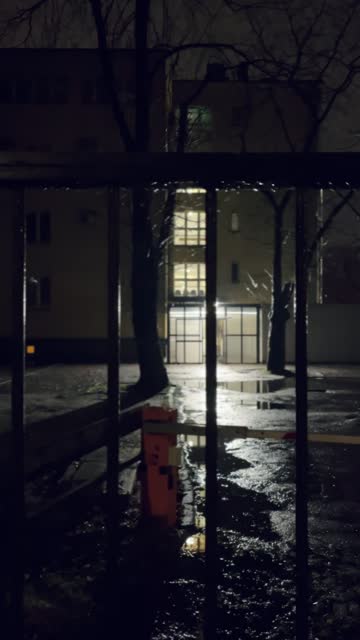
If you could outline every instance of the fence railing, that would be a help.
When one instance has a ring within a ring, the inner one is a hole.
[[[207,284],[206,303],[206,502],[206,560],[207,564],[206,639],[216,638],[216,603],[218,563],[216,530],[217,456],[216,379],[216,234],[217,207],[216,190],[223,188],[272,188],[276,186],[296,189],[296,472],[296,632],[298,640],[307,640],[309,633],[309,589],[307,502],[307,367],[306,344],[306,294],[304,252],[305,248],[303,188],[348,188],[360,185],[359,154],[210,154],[197,154],[106,154],[87,156],[32,154],[2,154],[0,166],[0,187],[12,189],[15,198],[14,221],[13,284],[12,445],[12,508],[10,522],[12,569],[12,639],[23,639],[24,569],[23,543],[25,527],[24,474],[24,433],[25,429],[24,392],[26,321],[25,297],[26,253],[24,187],[58,187],[84,189],[99,186],[108,188],[108,349],[107,506],[108,564],[111,569],[115,568],[117,530],[116,503],[118,486],[119,340],[120,319],[119,314],[119,186],[130,188],[145,183],[151,188],[189,181],[206,188],[206,214],[207,224],[206,269]]]

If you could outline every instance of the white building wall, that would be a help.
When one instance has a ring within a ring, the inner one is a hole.
[[[323,304],[323,305],[314,304],[309,306],[308,327],[308,363],[360,363],[360,305]],[[295,363],[295,326],[294,317],[287,322],[286,342],[287,363]],[[266,362],[267,352],[268,317],[269,307],[264,305],[262,309],[262,328],[263,362]]]

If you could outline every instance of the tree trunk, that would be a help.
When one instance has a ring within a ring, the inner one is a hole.
[[[157,323],[158,283],[158,254],[154,246],[154,239],[151,216],[151,192],[143,186],[132,189],[132,297],[133,325],[140,371],[140,380],[129,389],[123,402],[125,407],[160,391],[168,385],[168,378],[160,346]],[[150,9],[150,0],[136,0],[135,24],[136,90],[135,146],[136,152],[147,152],[149,148],[150,114],[150,104],[147,37]]]
[[[125,406],[161,391],[168,385],[168,378],[164,362],[159,339],[157,323],[158,283],[158,255],[153,246],[153,235],[151,221],[151,193],[143,187],[139,187],[133,190],[132,253],[132,298],[133,324],[140,370],[140,378],[137,384],[130,389],[125,400]]]
[[[282,253],[283,231],[283,218],[284,208],[280,206],[275,211],[274,240],[273,275],[272,302],[270,316],[267,369],[272,373],[277,374],[282,374],[285,369],[285,345],[286,323],[290,316],[288,307],[290,303],[293,290],[293,285],[289,282],[282,288]]]
[[[292,282],[287,282],[284,287],[279,298],[273,301],[270,319],[268,351],[268,358],[267,369],[275,374],[283,374],[285,370],[285,355],[286,323],[290,317],[289,307],[293,292],[294,286]]]

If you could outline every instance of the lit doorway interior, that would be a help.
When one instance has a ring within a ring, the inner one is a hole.
[[[259,318],[260,310],[259,306],[223,304],[218,304],[217,309],[217,352],[219,362],[226,364],[254,364],[259,362]],[[206,345],[205,340],[205,307],[203,303],[186,305],[175,304],[169,307],[169,332],[168,349],[169,363],[178,364],[201,364],[205,362]]]

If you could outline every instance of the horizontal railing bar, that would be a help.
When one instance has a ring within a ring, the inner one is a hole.
[[[177,183],[191,181],[203,186],[210,185],[214,188],[225,188],[231,186],[255,187],[259,189],[266,189],[272,186],[292,188],[300,187],[327,188],[354,188],[360,186],[359,160],[360,156],[359,152],[267,153],[188,153],[184,154],[172,153],[79,153],[75,154],[61,153],[1,152],[0,157],[0,186],[23,185],[85,188],[115,184],[125,187],[133,187],[137,185],[146,184],[154,188],[165,186],[170,182]]]

